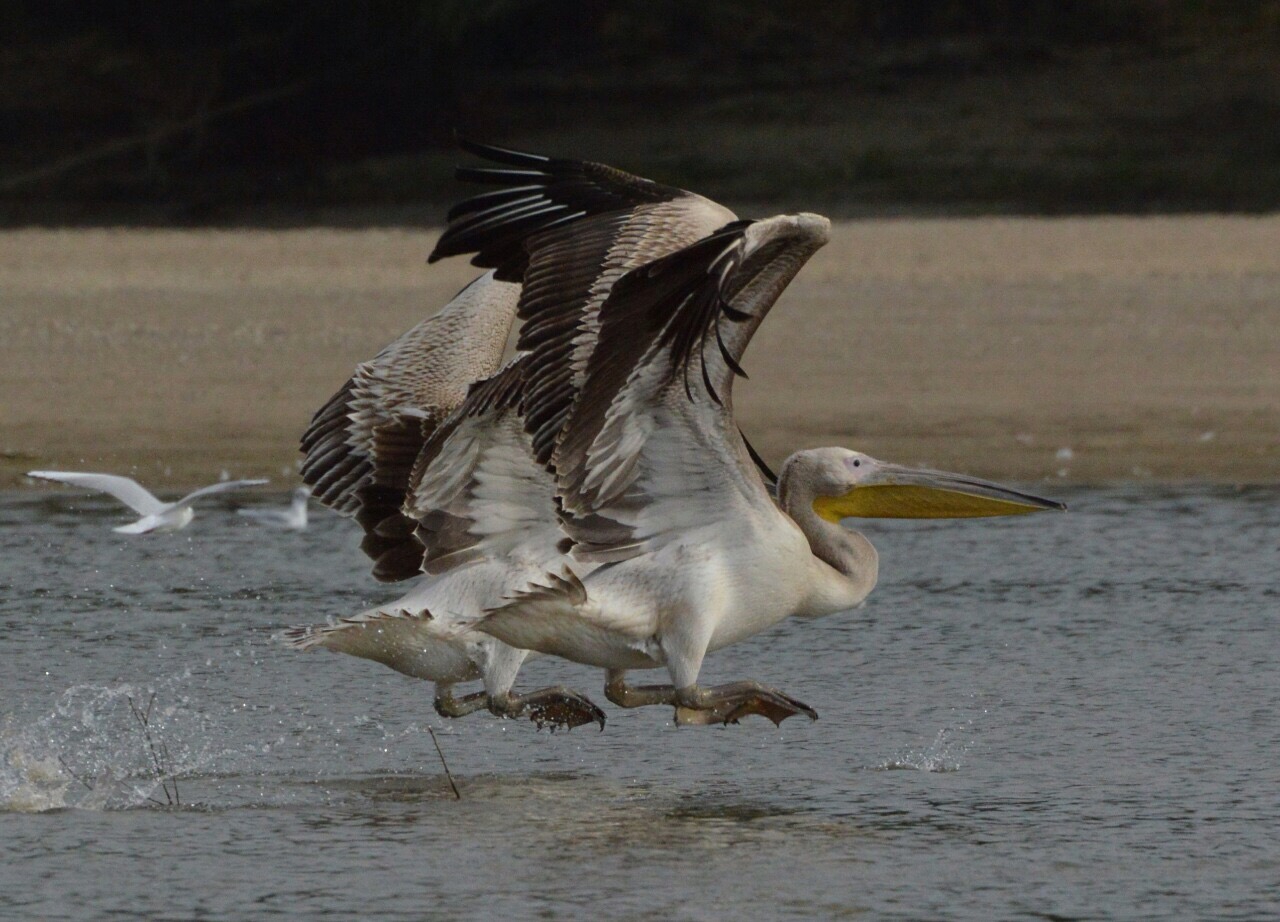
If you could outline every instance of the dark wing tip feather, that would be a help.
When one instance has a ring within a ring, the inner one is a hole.
[[[770,467],[741,430],[742,429],[738,429],[744,444],[752,461],[764,477],[768,485],[776,485],[777,481],[777,475]]]
[[[539,166],[550,162],[551,158],[545,156],[476,141],[457,135],[456,140],[461,149],[476,156],[496,162],[519,166]]]
[[[396,582],[421,574],[423,565],[423,548],[415,542],[401,542],[388,547],[376,556],[372,572],[375,578],[382,582]],[[372,558],[377,550],[372,547],[365,547],[362,543],[362,548]]]
[[[448,214],[448,224],[427,262],[455,255],[473,254],[472,265],[496,269],[499,280],[520,281],[528,262],[524,243],[535,234],[580,218],[674,199],[687,193],[597,162],[559,159],[459,138],[461,149],[500,166],[496,167],[459,166],[455,175],[461,181],[507,188],[481,194],[455,205]]]

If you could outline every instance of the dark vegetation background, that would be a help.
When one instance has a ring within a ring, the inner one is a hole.
[[[333,0],[96,0],[4,0],[0,5],[0,223],[434,223],[442,202],[454,198],[452,133],[609,162],[744,206],[794,202],[833,213],[936,212],[1262,211],[1280,207],[1280,2],[1276,0],[869,0],[798,4],[764,0],[390,0],[356,3]]]

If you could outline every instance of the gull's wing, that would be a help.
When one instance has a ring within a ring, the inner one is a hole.
[[[499,186],[496,190],[467,199],[449,212],[449,224],[430,259],[474,252],[473,264],[496,268],[497,277],[522,281],[518,316],[523,322],[517,347],[532,356],[525,377],[526,401],[530,410],[526,424],[532,434],[538,461],[548,463],[557,437],[582,382],[588,357],[594,347],[598,327],[596,316],[613,283],[629,270],[686,246],[737,219],[731,211],[703,197],[592,162],[554,158],[464,142],[465,150],[500,164],[501,168],[460,168],[457,174],[461,180]]]
[[[197,489],[171,504],[169,504],[164,508],[175,509],[190,505],[197,499],[211,495],[269,483],[268,479],[246,479],[244,480],[232,480],[217,483]]]
[[[168,505],[160,500],[132,479],[120,476],[106,474],[51,471],[30,471],[26,476],[79,486],[109,494],[144,516],[156,514]]]
[[[358,366],[352,377],[316,414],[302,439],[302,475],[317,500],[342,514],[356,518],[366,532],[366,549],[375,560],[385,548],[377,535],[394,542],[411,533],[415,524],[399,514],[408,480],[419,451],[435,429],[465,398],[468,386],[498,370],[515,315],[519,286],[496,281],[488,272],[462,290],[440,313],[422,322],[381,351],[377,357]]]
[[[732,382],[751,337],[793,276],[827,239],[830,222],[816,215],[796,215],[731,225],[684,249],[632,271],[616,283],[599,313],[599,339],[586,367],[580,396],[561,432],[552,460],[569,535],[579,544],[573,554],[583,560],[605,561],[624,559],[652,548],[664,535],[684,532],[715,520],[728,502],[769,501],[752,456],[732,419]]]
[[[473,387],[465,403],[440,427],[424,447],[413,473],[404,513],[419,523],[415,534],[384,550],[375,565],[374,574],[383,579],[397,579],[420,572],[438,573],[481,559],[509,561],[515,570],[525,563],[543,569],[562,553],[564,536],[555,508],[553,477],[533,457],[532,445],[521,413],[522,395],[529,357],[521,357],[487,380]]]

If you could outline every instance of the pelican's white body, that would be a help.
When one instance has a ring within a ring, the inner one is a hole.
[[[704,654],[739,642],[774,626],[789,616],[820,617],[850,608],[864,600],[875,584],[874,559],[862,578],[853,580],[814,555],[808,539],[792,518],[778,508],[761,487],[756,502],[743,502],[731,511],[723,508],[709,524],[686,531],[653,552],[592,571],[581,580],[585,596],[579,605],[560,599],[514,606],[506,617],[501,610],[485,620],[484,627],[509,643],[610,670],[667,667],[677,688],[695,683]],[[568,555],[563,561],[575,574],[582,565]]]

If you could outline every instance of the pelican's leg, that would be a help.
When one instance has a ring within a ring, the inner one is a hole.
[[[678,689],[673,685],[627,686],[624,671],[608,672],[605,697],[622,708],[632,708],[658,704],[675,706],[677,725],[705,725],[715,723],[738,723],[743,717],[756,714],[766,717],[778,725],[785,718],[801,714],[817,720],[817,713],[811,707],[775,689],[754,681],[745,681],[704,688],[695,684]]]
[[[547,725],[553,730],[560,728],[570,729],[594,722],[604,729],[606,714],[589,699],[580,693],[562,686],[551,686],[520,695],[508,693],[489,697],[489,707],[492,712],[503,717],[527,717],[536,723],[539,729]]]
[[[607,699],[620,707],[629,709],[653,705],[677,705],[677,694],[675,688],[671,684],[661,685],[631,686],[626,683],[624,670],[609,670],[606,674],[605,694]]]
[[[434,706],[437,713],[444,717],[455,718],[466,716],[488,706],[489,700],[489,695],[482,691],[465,695],[460,698],[455,698],[452,693],[452,684],[437,684],[434,702]]]
[[[736,724],[744,717],[757,713],[778,725],[786,718],[801,714],[817,720],[817,713],[807,705],[773,688],[754,681],[745,681],[710,687],[701,687],[696,681],[716,623],[714,602],[709,599],[663,633],[661,643],[672,685],[676,688],[675,717],[677,725],[703,725],[713,723]]]
[[[582,694],[561,686],[543,688],[521,695],[512,694],[511,688],[528,652],[499,642],[492,638],[486,638],[475,645],[475,658],[481,668],[487,694],[489,710],[496,715],[508,718],[529,717],[540,729],[547,725],[553,730],[560,728],[570,729],[594,722],[604,729],[605,713]]]

